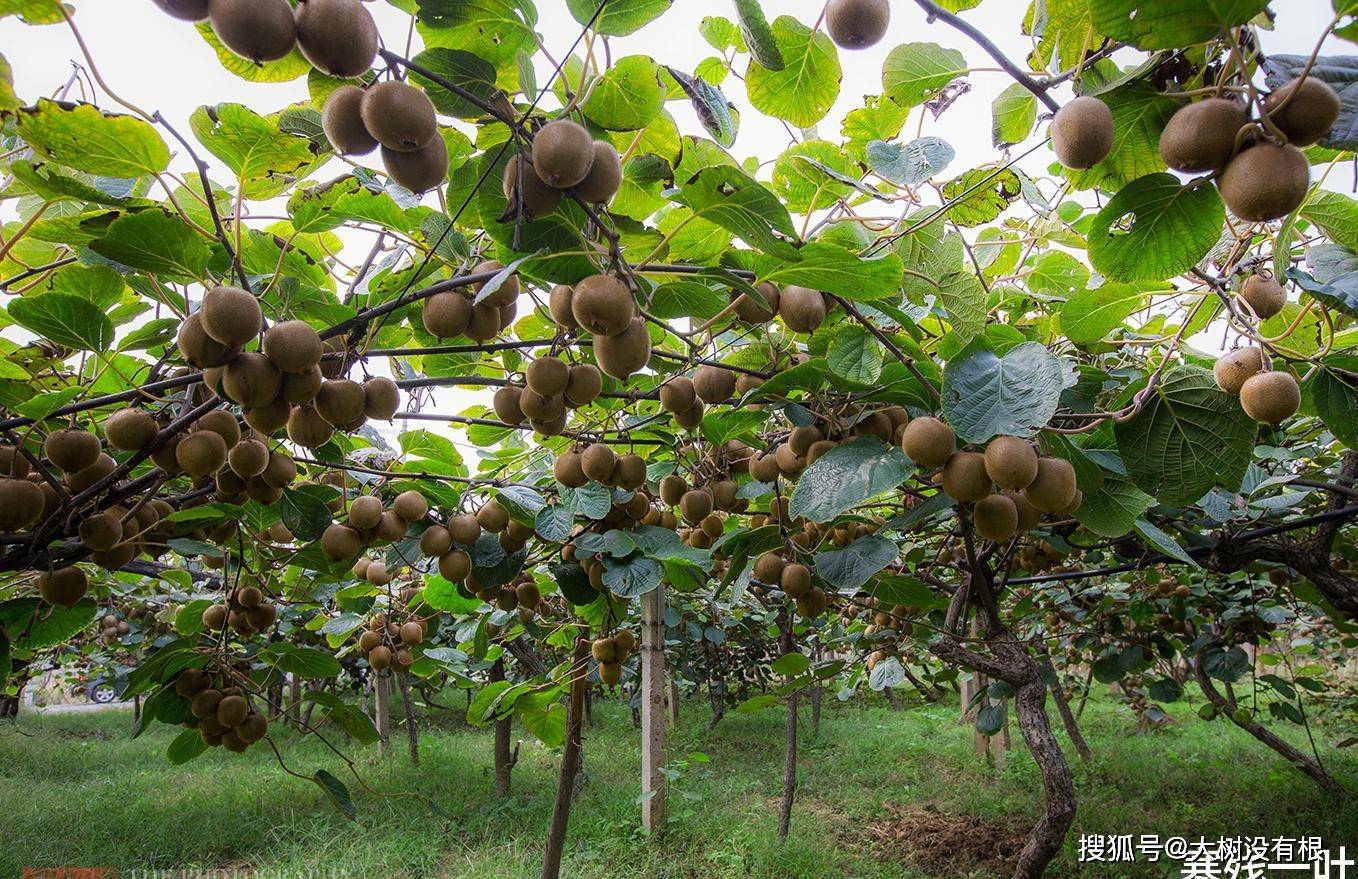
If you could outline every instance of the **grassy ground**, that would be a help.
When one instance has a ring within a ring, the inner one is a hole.
[[[423,735],[420,767],[410,766],[401,741],[385,761],[368,751],[358,755],[364,776],[379,791],[416,790],[454,817],[439,816],[411,799],[356,793],[358,822],[345,820],[314,785],[282,774],[265,746],[237,756],[216,750],[183,767],[168,766],[162,753],[176,732],[160,726],[133,742],[126,711],[95,715],[23,716],[17,728],[0,728],[0,878],[17,876],[24,865],[109,865],[121,870],[236,868],[241,876],[436,877],[443,879],[522,879],[537,876],[556,772],[556,755],[525,740],[511,799],[499,801],[491,789],[491,737],[447,719]],[[999,876],[996,856],[1019,842],[1039,809],[1037,773],[1016,732],[1008,768],[998,774],[973,757],[970,729],[956,726],[956,704],[906,708],[841,706],[828,699],[820,736],[803,738],[800,790],[789,840],[779,843],[774,832],[781,776],[783,709],[748,716],[728,715],[714,733],[705,735],[702,705],[686,702],[683,722],[670,741],[679,776],[671,791],[672,819],[663,841],[649,839],[638,827],[638,736],[621,706],[600,707],[585,739],[587,782],[574,808],[563,876],[605,879],[683,879],[971,876]],[[1200,722],[1187,706],[1179,707],[1179,722],[1159,734],[1134,735],[1132,717],[1116,705],[1094,701],[1083,720],[1096,760],[1075,770],[1081,811],[1052,876],[1164,876],[1163,866],[1109,869],[1074,862],[1079,833],[1156,833],[1167,836],[1323,836],[1332,844],[1358,845],[1358,804],[1326,799],[1314,784],[1232,726]],[[293,769],[342,771],[342,763],[314,742],[283,736],[280,748]],[[1319,730],[1322,758],[1358,789],[1358,754],[1327,749],[1344,731]]]

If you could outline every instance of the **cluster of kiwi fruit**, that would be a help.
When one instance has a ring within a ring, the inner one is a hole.
[[[382,498],[375,494],[361,494],[349,501],[346,522],[331,524],[321,535],[321,548],[325,555],[336,562],[354,558],[365,548],[379,542],[390,544],[402,540],[412,525],[425,519],[429,512],[428,500],[419,491],[411,489],[400,493],[393,499],[389,508],[384,506]],[[383,565],[366,567],[364,576],[376,585],[386,585],[390,580]]]
[[[214,747],[220,746],[234,753],[244,752],[249,746],[263,739],[268,733],[268,717],[254,710],[244,690],[238,686],[228,685],[221,679],[201,669],[190,668],[183,671],[176,677],[174,684],[175,692],[190,703],[191,720],[185,723],[186,728],[197,729],[205,743]]]
[[[829,598],[826,592],[813,582],[813,568],[786,548],[764,552],[756,559],[753,569],[753,577],[766,588],[779,590],[788,598],[794,601],[797,612],[802,618],[809,620],[817,618],[827,611]]]
[[[841,443],[862,436],[875,436],[887,443],[899,442],[909,420],[909,413],[902,406],[893,405],[884,407],[852,407],[840,416],[816,416],[820,424],[800,425],[792,429],[784,440],[772,449],[757,453],[749,461],[749,472],[757,482],[772,483],[780,478],[790,481],[797,481],[805,469]]]
[[[621,681],[623,664],[629,659],[636,646],[636,639],[630,630],[621,629],[608,636],[597,638],[591,643],[591,654],[598,667],[598,673],[603,684],[611,686],[616,685]]]
[[[1037,525],[1043,513],[1064,516],[1073,514],[1082,505],[1083,495],[1077,485],[1074,467],[1066,459],[1039,456],[1030,441],[1010,436],[995,437],[986,446],[984,452],[958,450],[954,431],[940,418],[926,416],[910,420],[902,435],[901,446],[907,457],[924,471],[940,469],[939,482],[945,494],[958,503],[972,504],[972,524],[982,537],[998,542],[1030,530]]]
[[[517,304],[521,290],[518,274],[510,274],[494,291],[486,292],[489,280],[474,285],[470,296],[460,290],[447,290],[436,293],[424,301],[422,317],[424,328],[437,339],[444,340],[460,336],[479,342],[486,342],[494,339],[511,325],[517,314]],[[498,273],[506,267],[495,260],[484,260],[471,269],[470,275]]]
[[[322,127],[328,139],[338,152],[345,155],[362,156],[379,149],[384,168],[394,181],[414,193],[421,193],[436,188],[446,179],[449,169],[449,157],[446,142],[440,133],[435,106],[424,91],[405,81],[390,79],[365,87],[349,84],[340,86],[327,97],[322,109]]]
[[[634,453],[618,455],[610,444],[600,442],[575,447],[562,452],[556,459],[553,466],[554,477],[562,485],[571,488],[578,488],[592,481],[626,491],[636,492],[645,488],[647,481],[647,463],[641,456]]]
[[[98,638],[101,643],[107,646],[112,646],[118,644],[121,638],[131,633],[131,625],[129,621],[119,618],[115,613],[109,612],[100,618]]]
[[[1025,544],[1014,557],[1015,561],[1019,568],[1033,574],[1060,572],[1065,553],[1049,542],[1044,540],[1038,540]]]
[[[726,520],[723,514],[737,515],[745,512],[750,504],[748,499],[738,497],[738,483],[724,474],[719,474],[703,483],[691,486],[683,476],[676,473],[663,477],[659,483],[659,498],[666,508],[678,508],[679,514],[677,519],[667,510],[660,511],[661,527],[668,527],[671,520],[677,527],[681,520],[684,526],[676,529],[685,545],[700,549],[710,548],[725,532]]]
[[[422,644],[429,636],[431,625],[430,619],[411,616],[403,623],[395,621],[386,613],[378,613],[371,618],[358,638],[359,649],[363,652],[371,668],[377,671],[393,668],[400,673],[406,673],[416,660],[412,649]]]
[[[1262,349],[1252,346],[1245,346],[1222,355],[1215,363],[1213,373],[1218,387],[1226,393],[1238,396],[1243,410],[1254,420],[1264,424],[1277,425],[1297,414],[1301,403],[1301,393],[1298,381],[1290,371],[1267,369],[1267,359]]]
[[[44,520],[57,506],[60,500],[55,491],[31,466],[30,462],[21,449],[14,446],[4,445],[0,447],[0,532],[18,532],[37,522]]]
[[[555,436],[565,432],[568,410],[586,406],[597,398],[602,389],[602,376],[598,367],[589,363],[570,364],[551,354],[534,358],[524,370],[524,384],[509,384],[497,390],[491,403],[498,419],[507,424],[518,426],[528,423],[542,436]]]
[[[564,194],[570,194],[585,204],[603,204],[610,201],[621,185],[623,172],[620,157],[613,145],[604,140],[595,140],[584,127],[568,119],[556,119],[545,124],[533,134],[530,153],[513,155],[506,165],[502,176],[503,193],[511,204],[506,216],[515,216],[521,211],[524,218],[531,220],[545,217],[554,211]]]
[[[574,285],[558,285],[550,292],[549,307],[553,320],[562,331],[591,333],[595,361],[604,373],[623,381],[647,366],[651,355],[651,339],[637,308],[632,290],[624,279],[611,272],[586,277]]]
[[[1293,79],[1265,97],[1261,107],[1266,120],[1251,120],[1247,106],[1230,97],[1208,97],[1180,108],[1168,122],[1159,140],[1160,156],[1171,169],[1186,173],[1211,173],[1231,214],[1246,222],[1266,222],[1286,216],[1302,204],[1309,186],[1309,161],[1299,148],[1313,144],[1327,135],[1338,118],[1341,102],[1333,88],[1313,75],[1302,79]],[[1286,142],[1272,140],[1279,134]]]
[[[219,636],[227,627],[244,638],[272,628],[278,617],[278,607],[269,601],[263,589],[255,584],[232,588],[222,602],[211,605],[203,611],[202,620],[205,634],[211,637]]]
[[[530,573],[524,572],[511,583],[498,586],[486,586],[469,581],[468,588],[474,596],[498,610],[507,613],[517,613],[520,621],[525,624],[533,620],[536,613],[546,609],[545,601],[537,584]],[[498,635],[501,630],[497,625],[487,631],[492,635]],[[472,589],[472,584],[478,588]]]

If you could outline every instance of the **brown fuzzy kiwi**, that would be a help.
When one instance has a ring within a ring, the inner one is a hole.
[[[371,67],[378,51],[379,33],[374,20],[361,0],[300,0],[295,15],[296,39],[303,56],[315,67],[327,75],[342,78],[359,77]]]
[[[268,731],[268,720],[264,715],[257,713],[250,713],[245,718],[236,728],[234,732],[241,741],[248,745],[264,739]]]
[[[423,520],[429,511],[429,503],[419,491],[413,490],[407,490],[397,495],[392,504],[392,509],[407,522],[412,523]]]
[[[321,366],[323,376],[327,378],[337,378],[347,373],[349,367],[353,361],[353,355],[348,349],[343,336],[334,336],[324,341],[325,355],[332,355],[328,357],[323,355]]]
[[[266,506],[276,503],[282,495],[282,490],[272,486],[261,477],[257,477],[247,481],[246,493],[250,498]]]
[[[1019,523],[1018,510],[1013,500],[1002,494],[992,494],[977,502],[973,510],[973,524],[976,530],[982,537],[997,542],[1006,541],[1017,532]]]
[[[451,551],[453,546],[453,539],[450,532],[444,527],[438,524],[429,526],[421,535],[420,546],[422,554],[431,558],[437,558]]]
[[[101,450],[101,445],[98,438],[88,431],[76,428],[70,428],[53,431],[44,439],[43,452],[48,461],[65,472],[74,472],[85,468],[96,460]]]
[[[1001,436],[991,440],[984,452],[986,470],[992,481],[1002,489],[1022,489],[1032,482],[1037,473],[1037,455],[1030,441],[1010,436]]]
[[[678,504],[684,495],[689,489],[687,482],[680,476],[676,474],[670,474],[663,478],[659,484],[660,496],[663,503],[672,507]]]
[[[438,125],[434,106],[423,90],[401,81],[389,80],[371,86],[365,93],[360,109],[363,122],[370,133],[384,148],[399,152],[410,152],[423,148],[438,136]]]
[[[201,312],[195,312],[187,317],[181,324],[177,336],[177,346],[188,362],[194,366],[203,369],[221,366],[226,363],[237,353],[235,349],[221,344],[207,334],[202,325]]]
[[[738,318],[748,324],[761,324],[769,322],[779,310],[781,296],[779,288],[771,282],[764,281],[758,284],[755,289],[763,296],[762,300],[738,290],[733,290],[732,295]]]
[[[888,0],[829,0],[825,8],[825,24],[830,37],[838,47],[851,50],[864,49],[877,44],[886,33],[890,19],[890,8]]]
[[[580,327],[597,336],[611,336],[621,334],[628,329],[635,315],[635,301],[629,288],[622,280],[612,274],[602,274],[586,278],[575,285],[574,292],[571,300],[572,314]]]
[[[713,497],[706,489],[691,489],[685,493],[679,503],[680,514],[689,525],[696,525],[713,512]]]
[[[1219,388],[1229,394],[1238,395],[1247,379],[1264,370],[1263,352],[1258,347],[1244,347],[1230,352],[1219,358],[1213,368],[1214,378]]]
[[[1265,320],[1281,312],[1286,303],[1286,290],[1271,274],[1253,273],[1243,281],[1237,295],[1247,303],[1258,318]]]
[[[505,277],[494,291],[486,293],[487,288],[493,278],[498,276],[507,267],[497,260],[486,260],[478,263],[470,269],[470,275],[493,275],[491,279],[477,283],[474,287],[475,294],[472,300],[500,308],[516,303],[521,293],[521,285],[517,274],[512,273]]]
[[[186,436],[176,449],[176,459],[181,470],[191,476],[200,477],[211,475],[221,469],[227,461],[227,446],[219,434],[211,431],[199,431]]]
[[[378,523],[374,530],[376,537],[380,540],[392,543],[402,540],[406,535],[409,529],[408,522],[393,510],[382,513]]]
[[[94,464],[77,472],[66,474],[65,479],[67,485],[73,493],[80,494],[87,490],[115,471],[117,463],[113,458],[106,454],[101,453],[96,459]]]
[[[152,462],[165,473],[175,476],[181,472],[177,463],[176,452],[177,446],[183,437],[182,433],[167,437],[151,455]],[[69,485],[70,476],[67,479]]]
[[[343,155],[363,156],[371,153],[378,148],[378,142],[368,131],[362,119],[361,110],[364,93],[361,87],[346,84],[334,90],[327,98],[322,111],[322,125],[325,135],[337,152]]]
[[[1037,476],[1031,484],[1024,489],[1025,496],[1033,507],[1044,513],[1057,513],[1066,508],[1074,497],[1077,489],[1074,468],[1068,461],[1060,458],[1044,457],[1039,458]]]
[[[438,339],[447,339],[462,335],[467,329],[472,310],[470,298],[457,291],[446,291],[435,294],[425,301],[423,308],[423,322],[425,329]]]
[[[9,532],[18,531],[37,521],[42,512],[44,504],[41,489],[33,482],[17,479],[0,479],[0,531]]]
[[[220,435],[230,450],[241,440],[241,431],[236,415],[222,408],[205,413],[193,426],[194,431],[209,430]]]
[[[343,428],[363,418],[366,404],[366,396],[361,385],[349,379],[337,379],[324,382],[317,395],[314,404],[318,413],[334,427]]]
[[[585,128],[567,119],[559,119],[546,124],[535,134],[532,146],[532,163],[543,182],[556,189],[564,189],[576,186],[588,177],[595,155],[594,142]]]
[[[814,426],[800,426],[793,429],[789,435],[787,443],[794,454],[800,457],[805,457],[813,444],[825,438],[822,432]]]
[[[1291,373],[1279,371],[1257,373],[1246,380],[1240,390],[1240,403],[1246,414],[1258,422],[1275,425],[1295,415],[1300,406],[1301,399],[1299,385]]]
[[[1003,493],[1015,504],[1018,520],[1016,533],[1023,533],[1031,530],[1039,523],[1042,513],[1032,505],[1022,491],[1012,490]]]
[[[553,474],[555,479],[564,486],[571,488],[577,488],[586,484],[590,480],[583,471],[581,455],[578,451],[568,450],[557,456],[553,466]]]
[[[392,573],[387,567],[384,561],[379,560],[375,560],[370,563],[365,572],[365,577],[369,583],[379,586],[384,586],[390,583],[392,578]]]
[[[1054,116],[1050,128],[1052,146],[1061,164],[1068,169],[1090,169],[1100,162],[1110,153],[1114,139],[1114,125],[1111,110],[1105,102],[1094,96],[1080,96],[1064,105]]]
[[[959,502],[977,502],[991,493],[991,480],[986,471],[984,456],[980,453],[963,451],[954,453],[943,467],[941,475],[941,486],[948,496]]]
[[[629,491],[635,491],[646,485],[647,467],[645,460],[636,454],[629,454],[619,457],[614,474],[614,478],[619,488]]]
[[[342,561],[352,558],[362,550],[362,542],[358,531],[348,526],[336,523],[326,528],[321,537],[321,547],[326,556],[335,561]]]
[[[506,528],[509,522],[509,514],[497,500],[491,499],[481,506],[476,513],[476,518],[483,530],[498,534]]]
[[[0,445],[0,477],[5,477],[19,479],[24,479],[28,477],[32,469],[29,461],[18,448],[8,445]]]
[[[853,425],[851,432],[853,436],[863,436],[867,435],[876,436],[884,442],[890,442],[894,428],[890,418],[881,410],[864,413]]]
[[[364,415],[371,420],[391,421],[400,407],[400,395],[398,386],[390,378],[379,376],[367,379],[362,385],[364,396]]]
[[[270,486],[276,488],[283,488],[289,486],[295,481],[297,474],[296,464],[290,456],[277,452],[271,452],[267,467],[260,477]]]
[[[617,467],[618,457],[609,445],[602,443],[596,443],[587,447],[581,454],[581,466],[585,475],[591,480],[603,483],[610,482]]]
[[[931,470],[943,465],[949,460],[956,448],[956,437],[952,429],[940,419],[928,415],[911,421],[906,426],[901,440],[902,449],[912,462],[922,469]]]
[[[218,723],[227,728],[234,728],[243,722],[249,711],[249,707],[244,697],[239,695],[227,695],[219,702],[216,715]]]
[[[1185,173],[1218,172],[1227,165],[1235,152],[1237,134],[1248,122],[1248,116],[1243,105],[1236,100],[1224,98],[1209,98],[1180,108],[1170,119],[1160,137],[1159,150],[1162,160],[1172,169]]]
[[[311,326],[300,320],[291,320],[275,324],[265,331],[262,341],[262,351],[282,372],[293,374],[306,373],[318,367],[324,350],[324,345],[317,332]]]
[[[1329,134],[1341,111],[1341,101],[1335,90],[1327,83],[1310,74],[1304,79],[1294,78],[1269,95],[1264,102],[1264,110],[1274,125],[1288,137],[1290,143],[1297,147],[1305,147],[1315,143]]]
[[[574,330],[579,328],[579,324],[575,319],[572,309],[572,301],[574,293],[574,288],[564,284],[558,284],[551,290],[549,300],[549,310],[553,320],[562,330]]]
[[[549,423],[563,416],[565,411],[565,401],[563,396],[559,395],[544,396],[536,392],[531,388],[524,388],[520,396],[520,408],[532,423]]]
[[[505,424],[518,425],[523,423],[527,419],[521,407],[521,401],[524,389],[514,385],[508,385],[497,390],[492,399],[493,409],[498,419]]]
[[[824,295],[819,291],[795,285],[790,285],[782,290],[779,299],[779,313],[788,329],[794,332],[814,332],[823,322],[828,312]]]
[[[476,543],[482,532],[482,525],[478,517],[470,514],[460,514],[453,517],[449,522],[448,527],[456,542],[461,545],[470,546]]]
[[[502,176],[502,188],[504,196],[513,204],[521,200],[524,217],[529,220],[539,219],[551,214],[558,206],[562,198],[562,191],[548,186],[537,174],[530,161],[525,160],[522,155],[514,155],[507,164]]]
[[[786,564],[785,560],[775,552],[764,552],[756,561],[753,570],[754,576],[761,582],[768,584],[778,584]]]
[[[279,397],[262,406],[246,408],[244,414],[247,424],[258,433],[264,436],[270,436],[287,425],[291,414],[292,408],[286,399]]]
[[[777,462],[776,453],[759,454],[752,458],[749,465],[749,472],[755,481],[763,483],[773,483],[782,474]]]
[[[692,409],[698,398],[696,387],[692,379],[680,376],[668,381],[659,388],[659,396],[662,407],[667,411],[677,414]]]
[[[203,330],[220,344],[229,348],[239,348],[259,335],[263,320],[259,302],[250,292],[236,287],[220,286],[208,290],[203,299],[200,311]]]
[[[483,303],[473,305],[465,335],[475,341],[488,341],[495,338],[500,332],[503,327],[503,319],[500,308]]]
[[[436,189],[447,179],[450,164],[446,141],[436,134],[430,141],[420,148],[410,151],[397,151],[382,145],[381,152],[384,167],[390,177],[403,187],[417,194]]]
[[[470,556],[461,550],[453,550],[439,557],[438,564],[439,572],[446,579],[455,583],[460,583],[470,575],[472,566]]]
[[[621,186],[623,171],[619,154],[612,144],[602,140],[595,140],[593,147],[594,156],[592,164],[585,178],[574,187],[574,194],[588,204],[603,204],[611,200]]]
[[[735,389],[735,374],[730,370],[723,367],[708,364],[699,367],[694,376],[693,381],[695,390],[699,398],[708,403],[724,403],[731,397]]]
[[[206,20],[209,14],[209,0],[153,0],[158,7],[171,16],[178,19],[193,22],[198,22]]]
[[[155,419],[142,409],[121,409],[109,416],[103,425],[103,433],[109,441],[109,446],[125,451],[139,451],[148,446],[160,431]]]
[[[598,397],[602,390],[602,374],[596,365],[587,363],[573,364],[569,370],[568,380],[564,393],[565,398],[568,404],[574,407],[584,406],[590,403]]]
[[[261,440],[250,438],[241,441],[231,449],[228,455],[228,461],[231,471],[243,479],[247,480],[263,474],[268,466],[270,453],[268,448]]]
[[[106,511],[92,515],[81,521],[79,528],[79,535],[86,547],[93,551],[100,552],[109,551],[124,540],[124,529],[119,516]]]
[[[564,361],[556,357],[546,356],[536,358],[530,363],[525,371],[525,377],[528,387],[540,395],[547,396],[563,394],[569,381],[570,368]]]
[[[350,504],[348,514],[349,525],[361,532],[375,528],[380,521],[383,510],[382,501],[374,495],[363,495],[354,499]]]
[[[293,407],[287,421],[287,432],[290,440],[300,446],[310,449],[318,448],[328,442],[334,432],[332,426],[311,404]]]
[[[701,400],[697,400],[690,409],[682,412],[675,413],[674,417],[677,424],[686,429],[692,429],[698,427],[702,420],[705,410],[705,405]]]
[[[1309,163],[1304,153],[1294,147],[1262,143],[1243,150],[1228,165],[1218,181],[1218,188],[1231,213],[1245,222],[1266,222],[1286,216],[1301,204],[1309,188]]]
[[[795,600],[807,595],[811,589],[812,576],[809,568],[801,564],[794,563],[785,565],[780,573],[778,584],[779,588],[787,595]]]
[[[265,406],[277,398],[282,387],[282,374],[266,356],[257,352],[245,352],[230,362],[223,371],[222,386],[228,398],[247,409]]]
[[[93,553],[90,557],[91,562],[110,572],[118,571],[136,557],[141,550],[139,544],[135,541],[128,541],[105,553]]]
[[[779,445],[774,452],[774,458],[782,474],[789,478],[797,478],[807,465],[805,457],[796,455],[794,451],[789,444],[785,442]]]
[[[641,318],[634,318],[626,330],[615,336],[596,336],[594,340],[594,351],[596,360],[604,373],[623,381],[648,365],[651,354],[651,339]]]
[[[259,63],[281,60],[292,51],[296,41],[296,30],[292,7],[287,0],[211,0],[209,18],[213,31],[222,44],[235,53],[251,61]]]
[[[79,568],[71,566],[44,573],[39,577],[39,592],[43,600],[49,604],[68,609],[74,607],[87,594],[89,584],[87,575]]]

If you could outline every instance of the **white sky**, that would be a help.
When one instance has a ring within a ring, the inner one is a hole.
[[[77,21],[102,74],[111,87],[148,111],[159,111],[187,135],[189,115],[200,105],[237,101],[268,112],[308,98],[304,78],[285,84],[251,84],[225,71],[191,25],[165,16],[148,0],[75,0]],[[910,0],[894,0],[891,26],[885,40],[867,51],[839,53],[844,76],[838,101],[819,129],[827,139],[837,140],[843,114],[861,105],[864,96],[881,93],[881,65],[891,48],[901,43],[926,41],[961,50],[973,67],[994,67],[993,61],[958,32],[943,23],[928,24],[923,13]],[[80,54],[66,26],[28,27],[11,17],[0,20],[0,50],[13,65],[18,95],[26,101],[53,92],[65,82]],[[716,54],[698,34],[698,23],[708,14],[734,18],[734,6],[726,0],[680,0],[658,20],[632,36],[611,39],[612,57],[646,53],[661,63],[691,72],[702,59]],[[956,147],[959,155],[944,177],[997,158],[990,137],[992,99],[1011,81],[1002,73],[976,72],[969,76],[972,87],[937,123],[929,121],[924,133],[943,137]],[[1265,53],[1309,53],[1333,13],[1329,0],[1278,0],[1273,6],[1282,12],[1278,31],[1262,35]],[[789,144],[784,125],[753,110],[741,82],[731,77],[722,88],[741,113],[740,134],[731,152],[738,158],[772,159]],[[1022,64],[1032,45],[1019,29],[1028,0],[989,0],[963,16],[978,25],[1015,61]],[[554,57],[560,58],[580,32],[562,0],[538,0],[539,30]],[[384,2],[369,3],[389,46],[404,46],[408,17]],[[819,16],[823,0],[769,0],[763,4],[770,17],[787,13],[810,25]],[[473,402],[490,402],[486,392],[446,392],[439,395],[439,411],[456,411]],[[705,134],[686,101],[667,104],[684,134]],[[358,263],[371,241],[356,242],[345,256]],[[1325,51],[1352,54],[1354,46],[1332,38]],[[901,139],[913,136],[921,110],[915,110]],[[317,172],[316,179],[326,179],[342,172],[342,164]],[[549,69],[541,60],[538,81],[545,84]],[[225,183],[231,176],[219,167],[215,179]],[[1050,158],[1039,152],[1038,172]],[[12,208],[0,208],[0,218],[12,216]],[[182,170],[189,165],[177,156],[175,166]],[[102,94],[99,103],[113,107]]]

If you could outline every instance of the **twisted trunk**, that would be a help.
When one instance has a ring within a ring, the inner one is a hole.
[[[1067,699],[1058,674],[1048,654],[1044,653],[1042,657],[1042,666],[1049,679],[1048,684],[1068,735],[1082,760],[1088,763],[1092,758],[1092,753],[1080,729]]]
[[[497,794],[502,797],[507,797],[511,793],[512,779],[512,771],[517,761],[517,750],[511,752],[512,716],[505,716],[494,723],[494,781]],[[490,682],[502,682],[506,680],[504,660],[500,657],[492,666],[490,673]]]
[[[798,707],[798,693],[795,691],[789,696],[785,736],[785,754],[782,791],[778,827],[778,837],[784,840],[788,835],[796,787]],[[781,626],[780,647],[784,655],[793,651],[792,624],[789,611],[784,608],[780,621]]]
[[[590,641],[583,637],[577,637],[574,652],[566,734],[555,799],[540,879],[559,879],[561,862],[567,830],[576,777],[580,766],[582,725],[586,686],[586,667],[590,652]]]
[[[397,675],[396,679],[401,693],[403,703],[404,719],[407,735],[408,751],[411,761],[415,766],[419,766],[418,727],[409,685],[403,675]]]

